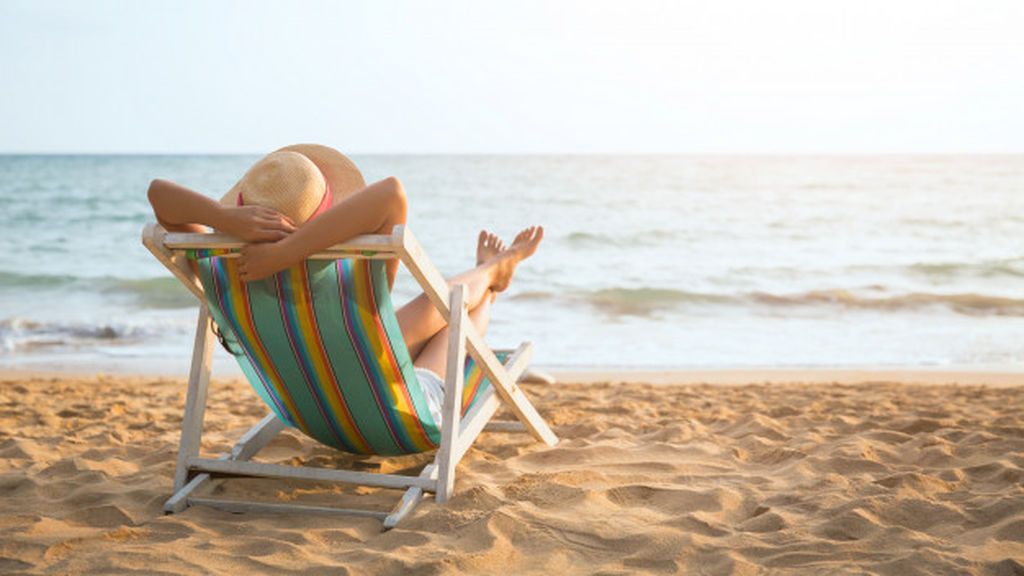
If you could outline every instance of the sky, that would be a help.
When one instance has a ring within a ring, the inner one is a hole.
[[[0,0],[0,153],[259,153],[298,141],[323,142],[350,153],[575,153],[592,154],[697,153],[1022,153],[1024,147],[1024,0],[797,0],[605,1],[518,0],[514,2],[382,1],[106,1]]]

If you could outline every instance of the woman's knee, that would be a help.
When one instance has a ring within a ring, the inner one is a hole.
[[[388,204],[391,208],[393,219],[403,222],[405,221],[408,209],[408,202],[404,187],[401,182],[397,177],[391,176],[384,179],[382,182],[387,193]]]
[[[394,176],[388,176],[382,180],[391,202],[403,208],[408,204],[408,200],[406,197],[406,187],[401,186],[401,180]]]

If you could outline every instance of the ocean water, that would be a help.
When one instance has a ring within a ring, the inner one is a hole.
[[[393,174],[402,179],[411,198],[410,226],[446,276],[472,266],[477,231],[487,227],[510,239],[519,228],[538,222],[548,231],[539,253],[521,267],[509,291],[499,297],[488,338],[493,345],[513,345],[526,338],[536,344],[535,364],[546,367],[659,368],[936,366],[1016,368],[1024,363],[1024,156],[820,157],[353,156],[369,182]],[[215,197],[230,187],[256,156],[0,156],[0,368],[71,368],[185,372],[196,315],[196,302],[140,245],[140,230],[152,217],[144,192],[152,177],[170,178]],[[398,304],[416,294],[416,284],[403,272],[394,297]],[[218,353],[216,370],[234,370],[225,354]]]

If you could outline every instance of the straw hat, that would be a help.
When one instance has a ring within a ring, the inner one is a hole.
[[[269,154],[255,163],[220,201],[226,205],[258,205],[274,209],[289,217],[297,224],[304,222],[327,206],[322,206],[328,199],[324,195],[329,193],[330,204],[335,204],[366,186],[363,177],[354,163],[338,151],[325,146],[314,144],[298,144],[283,148]]]

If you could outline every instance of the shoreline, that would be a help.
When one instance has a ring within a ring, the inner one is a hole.
[[[603,382],[623,382],[667,385],[710,384],[717,385],[807,383],[858,384],[877,382],[938,385],[943,384],[978,385],[982,384],[1001,387],[1018,386],[1024,385],[1024,371],[1015,371],[1004,369],[987,369],[903,367],[885,368],[741,368],[674,370],[562,370],[549,372],[560,382],[577,384]]]
[[[889,383],[938,385],[986,385],[996,387],[1024,386],[1024,369],[1017,371],[1001,366],[987,369],[963,367],[946,368],[914,367],[816,368],[735,368],[653,369],[647,368],[625,369],[586,368],[578,369],[565,369],[537,367],[533,370],[553,376],[558,384],[641,383],[657,385],[691,385],[698,384],[723,385],[803,383],[834,384]],[[0,381],[23,379],[49,379],[107,377],[121,379],[187,379],[187,365],[180,371],[161,370],[143,371],[104,370],[101,365],[93,369],[77,366],[65,366],[48,369],[27,369],[0,367]],[[215,368],[212,380],[242,380],[243,376],[236,370],[218,372]]]

